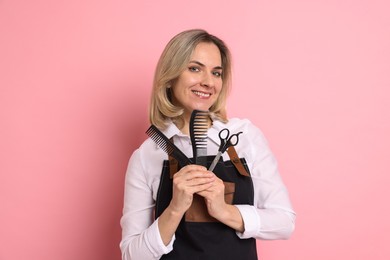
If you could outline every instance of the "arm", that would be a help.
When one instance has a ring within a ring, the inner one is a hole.
[[[159,259],[162,255],[170,252],[173,248],[174,234],[179,224],[182,217],[192,202],[192,194],[199,191],[210,187],[214,181],[213,174],[207,173],[205,168],[197,165],[190,165],[182,168],[174,177],[173,197],[170,204],[157,220],[153,222],[153,214],[155,203],[152,194],[153,194],[152,185],[146,175],[149,170],[144,167],[142,157],[142,151],[136,150],[130,160],[126,176],[125,192],[123,216],[121,220],[122,232],[122,240],[120,245],[123,259],[127,260],[132,259]],[[150,150],[148,154],[148,159],[153,161]]]
[[[236,205],[240,212],[244,222],[245,232],[238,233],[239,237],[244,238],[254,237],[258,239],[288,239],[291,235],[295,227],[295,213],[292,208],[287,190],[279,174],[276,160],[268,146],[267,142],[259,129],[250,124],[246,130],[247,136],[251,136],[250,140],[246,140],[242,145],[250,144],[249,149],[238,149],[239,155],[247,158],[248,165],[250,170],[254,187],[254,206],[246,205]],[[240,150],[243,152],[240,154]]]
[[[204,198],[209,214],[213,217],[226,225],[232,228],[238,232],[244,232],[244,223],[239,210],[236,206],[225,203],[224,193],[225,187],[222,180],[215,176],[215,181],[211,187],[206,190],[197,193]]]
[[[158,220],[153,221],[153,214],[155,203],[152,196],[152,188],[145,176],[145,169],[141,157],[141,150],[136,150],[133,154],[129,162],[126,174],[123,215],[121,219],[122,233],[122,239],[120,245],[123,260],[138,259],[158,259],[164,254],[172,250],[173,238],[169,245],[165,246],[160,237],[158,226]]]
[[[194,193],[210,188],[215,180],[213,173],[207,171],[205,167],[196,165],[189,165],[184,167],[173,176],[173,190],[172,199],[168,207],[164,211],[159,218],[159,229],[163,242],[167,245],[172,238],[183,216],[192,203]]]
[[[243,131],[244,133],[241,137],[236,149],[240,157],[246,158],[253,182],[254,190],[254,205],[227,205],[223,199],[224,187],[222,181],[216,182],[209,190],[198,193],[205,198],[208,209],[210,215],[237,231],[237,235],[241,238],[274,239],[285,239],[289,238],[294,229],[295,221],[295,215],[290,202],[287,190],[282,181],[279,174],[276,161],[268,146],[266,141],[260,130],[254,126],[247,120],[234,120],[230,126],[232,132],[236,132]]]

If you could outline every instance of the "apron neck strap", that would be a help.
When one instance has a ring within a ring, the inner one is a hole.
[[[246,170],[240,158],[239,158],[235,149],[234,146],[230,146],[227,151],[228,155],[229,155],[230,159],[237,170],[241,175],[249,177],[250,176],[248,172]]]

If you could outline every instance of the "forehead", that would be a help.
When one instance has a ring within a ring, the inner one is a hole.
[[[200,42],[195,48],[191,56],[191,61],[197,61],[209,66],[221,66],[221,54],[218,47],[213,43],[205,42]]]

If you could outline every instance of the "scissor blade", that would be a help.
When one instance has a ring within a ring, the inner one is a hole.
[[[223,152],[219,151],[212,162],[209,168],[209,171],[213,171],[220,158],[222,154],[222,153]]]

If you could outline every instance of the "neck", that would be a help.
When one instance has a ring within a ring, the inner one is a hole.
[[[180,129],[180,130],[183,134],[188,135],[191,133],[189,131],[190,119],[186,117],[184,118],[183,119],[183,125]]]

